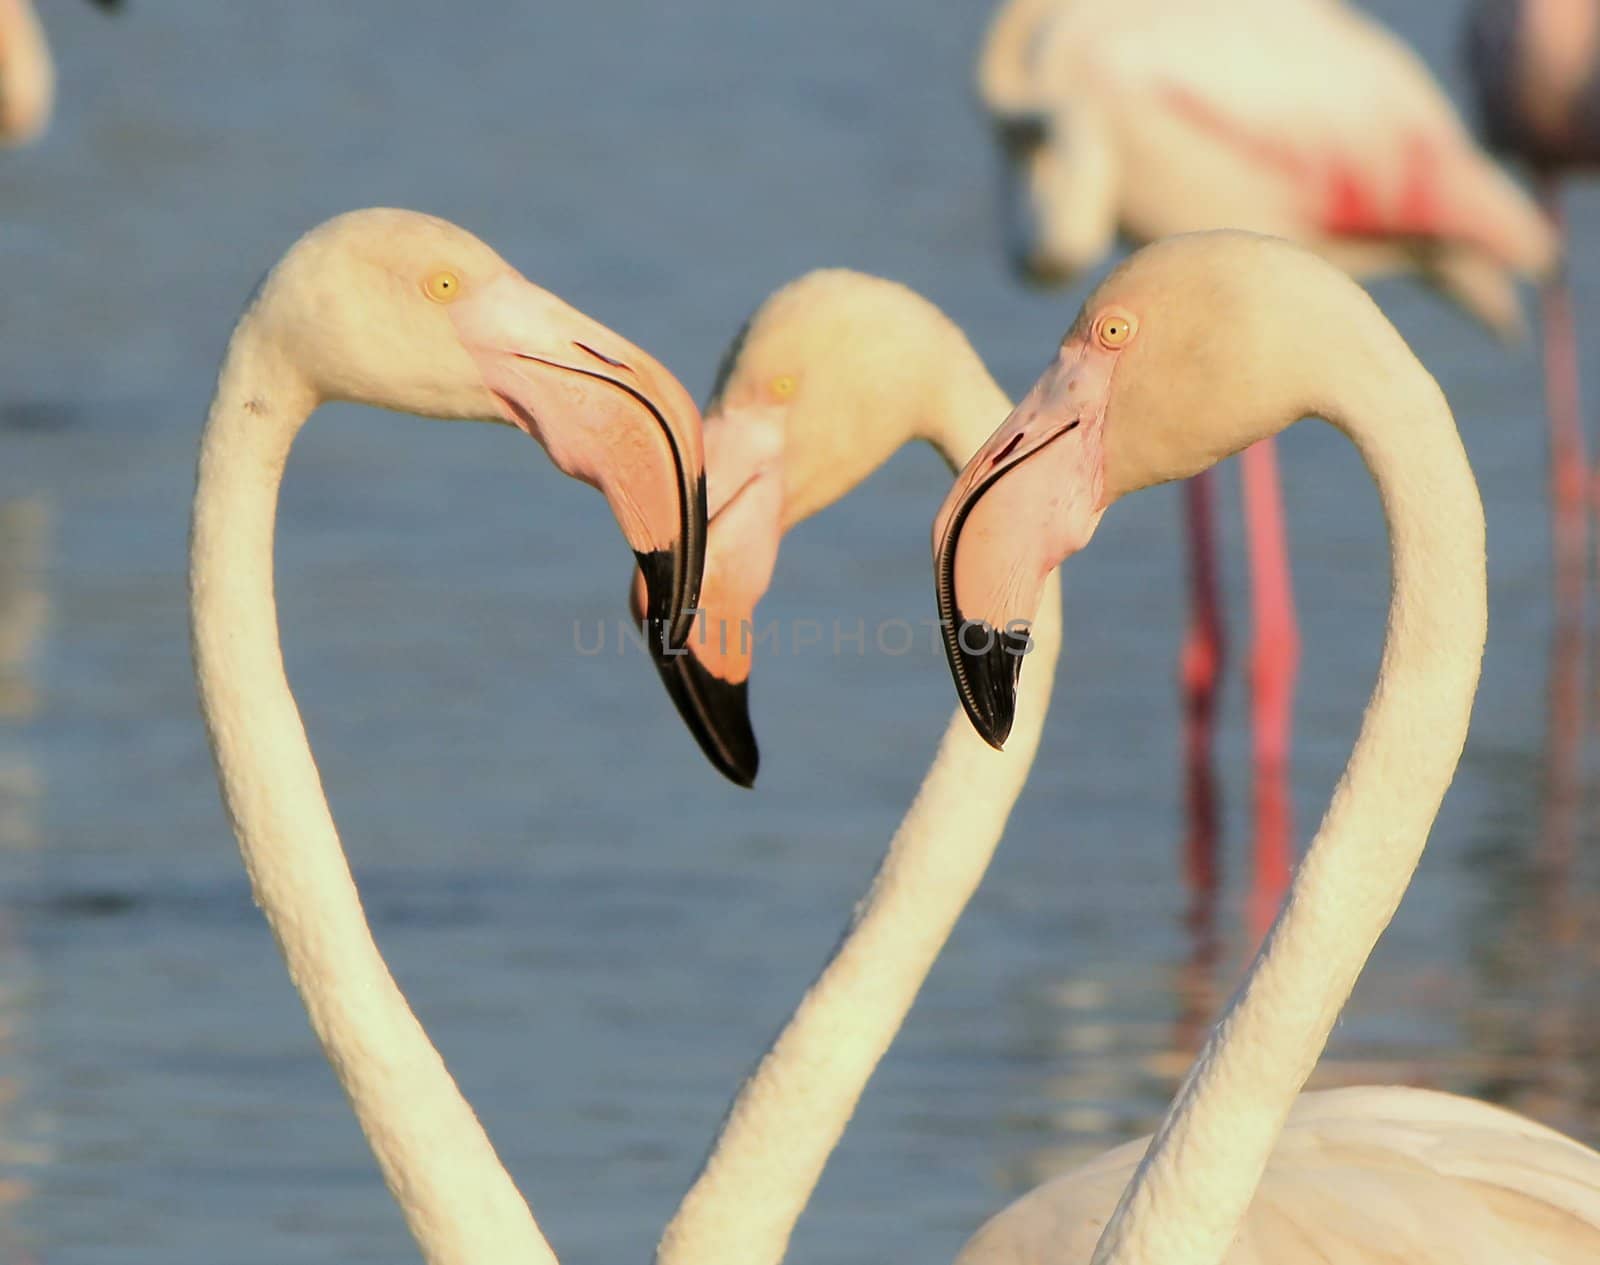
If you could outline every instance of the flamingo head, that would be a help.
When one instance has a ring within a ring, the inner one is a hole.
[[[1091,295],[1042,376],[960,473],[936,520],[933,535],[937,597],[948,660],[963,704],[980,735],[998,749],[1009,734],[1032,619],[1048,572],[1089,543],[1108,505],[1132,490],[1193,475],[1307,414],[1324,410],[1316,362],[1326,359],[1326,331],[1348,324],[1349,305],[1359,288],[1308,252],[1278,240],[1233,231],[1170,238],[1134,254]],[[1297,300],[1292,320],[1284,294]]]
[[[704,565],[705,517],[704,457],[698,410],[684,388],[661,364],[630,342],[526,279],[479,239],[452,224],[413,212],[379,209],[342,215],[305,235],[265,280],[250,312],[251,327],[297,369],[314,399],[354,401],[438,418],[484,420],[513,426],[540,442],[560,470],[597,488],[606,497],[644,575],[654,645],[680,646],[687,637]]]

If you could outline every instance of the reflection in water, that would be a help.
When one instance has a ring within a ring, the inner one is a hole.
[[[0,722],[19,722],[32,716],[38,700],[31,676],[32,655],[47,620],[48,602],[39,580],[49,516],[45,503],[36,497],[0,503]],[[31,760],[0,748],[0,849],[15,850],[34,847],[33,806],[38,794],[38,777]]]
[[[1169,1046],[1174,1055],[1186,1066],[1199,1052],[1211,1023],[1221,1004],[1217,982],[1217,969],[1222,948],[1216,924],[1216,908],[1214,902],[1204,920],[1192,919],[1188,923],[1190,950],[1187,957],[1176,969],[1174,993],[1175,1014]]]
[[[39,498],[24,498],[0,503],[0,719],[26,719],[37,703],[30,676],[32,652],[44,629],[49,605],[38,580],[49,520],[46,504]]]
[[[1543,857],[1533,850],[1510,845],[1480,852],[1483,905],[1470,941],[1478,980],[1465,1011],[1466,1048],[1495,1052],[1493,1064],[1482,1069],[1479,1093],[1581,1137],[1593,1137],[1600,1114],[1600,1024],[1596,1024],[1595,949],[1597,888],[1592,857],[1577,856],[1564,882],[1554,881]]]
[[[48,1155],[43,1147],[28,1140],[29,1124],[21,1115],[25,1102],[25,1087],[19,1074],[20,1055],[16,1047],[18,1022],[28,978],[25,961],[9,930],[13,922],[9,910],[0,912],[5,930],[0,930],[0,1045],[0,1259],[20,1265],[31,1265],[35,1258],[26,1250],[20,1210],[34,1190],[33,1175],[46,1163]]]
[[[49,521],[47,505],[36,497],[0,503],[0,857],[35,847],[39,778],[28,754],[10,751],[8,738],[19,722],[33,715],[40,702],[31,674],[33,654],[46,624],[48,602],[41,581]],[[17,1118],[24,1098],[18,1073],[17,1020],[30,977],[16,937],[14,910],[9,899],[0,894],[0,1259],[26,1265],[34,1259],[24,1248],[17,1210],[33,1191],[30,1174],[44,1159],[25,1139],[27,1125]]]

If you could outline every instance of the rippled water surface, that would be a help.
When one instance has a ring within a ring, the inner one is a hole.
[[[1011,391],[1030,382],[1080,296],[1023,294],[998,267],[993,165],[967,86],[986,4],[917,0],[802,5],[356,1],[320,5],[143,0],[114,22],[68,0],[40,0],[58,49],[61,112],[46,145],[0,159],[0,1159],[0,1262],[187,1265],[414,1260],[413,1252],[255,911],[218,804],[188,671],[181,567],[195,443],[224,338],[251,284],[301,229],[348,206],[389,203],[435,210],[478,230],[533,277],[643,343],[703,393],[726,338],[769,288],[816,264],[850,264],[906,280],[948,308]],[[700,1158],[731,1091],[825,956],[919,779],[953,702],[944,664],[925,643],[907,655],[832,651],[831,628],[927,613],[926,530],[947,478],[933,454],[913,450],[789,541],[766,612],[822,624],[821,647],[767,657],[755,687],[765,760],[759,793],[737,792],[709,772],[638,653],[576,654],[572,630],[621,613],[628,559],[602,504],[513,434],[333,408],[318,416],[291,460],[280,533],[280,593],[289,666],[384,951],[567,1261],[643,1260]],[[1154,492],[1117,509],[1068,578],[1068,656],[1040,763],[993,870],[871,1089],[794,1241],[796,1261],[946,1260],[983,1215],[1046,1172],[1153,1123],[1241,961],[1248,830],[1242,688],[1230,685],[1222,749],[1228,885],[1213,944],[1185,929],[1172,664],[1182,617],[1176,497]],[[1389,284],[1378,295],[1451,393],[1487,499],[1492,538],[1492,647],[1466,759],[1414,888],[1338,1032],[1320,1081],[1395,1079],[1502,1099],[1593,1139],[1599,1119],[1594,824],[1579,793],[1576,863],[1555,876],[1545,755],[1551,631],[1537,363],[1531,348],[1507,352],[1414,287]],[[1376,501],[1358,460],[1328,428],[1305,426],[1283,443],[1305,643],[1295,776],[1299,828],[1310,828],[1341,767],[1375,668],[1388,574]],[[1458,5],[1379,5],[1450,78]],[[1580,297],[1600,312],[1600,203],[1575,200]],[[1245,596],[1229,472],[1227,578],[1237,613]]]

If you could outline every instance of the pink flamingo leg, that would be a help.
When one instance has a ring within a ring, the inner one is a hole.
[[[1191,617],[1179,660],[1183,698],[1187,837],[1185,845],[1186,882],[1192,898],[1191,922],[1208,920],[1219,884],[1217,799],[1212,755],[1218,686],[1225,650],[1218,587],[1213,505],[1214,485],[1211,473],[1202,473],[1184,484]]]
[[[1254,879],[1250,901],[1250,922],[1253,933],[1263,933],[1276,912],[1290,879],[1292,823],[1288,776],[1293,693],[1299,658],[1299,638],[1293,600],[1282,494],[1274,447],[1270,439],[1251,446],[1243,455],[1243,490],[1251,579],[1253,635],[1250,666],[1255,805]]]
[[[1581,612],[1564,603],[1573,599],[1559,591],[1565,562],[1573,558],[1583,559],[1587,549],[1588,462],[1581,409],[1576,331],[1571,294],[1564,265],[1542,290],[1544,364],[1549,422],[1549,448],[1553,543],[1558,584],[1558,619],[1581,617]],[[1546,175],[1540,179],[1541,201],[1558,232],[1564,232],[1558,182]],[[1582,602],[1581,588],[1575,600]]]

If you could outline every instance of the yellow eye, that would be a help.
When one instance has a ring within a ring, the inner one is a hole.
[[[1108,314],[1099,318],[1096,325],[1096,337],[1103,347],[1114,350],[1126,345],[1133,335],[1135,327],[1132,319],[1122,314]]]
[[[782,375],[772,380],[771,389],[773,395],[779,398],[786,398],[792,395],[797,387],[797,380],[792,375]]]
[[[425,292],[429,298],[438,303],[445,304],[452,302],[458,297],[461,287],[459,279],[454,273],[447,271],[440,271],[429,277],[424,286]]]

